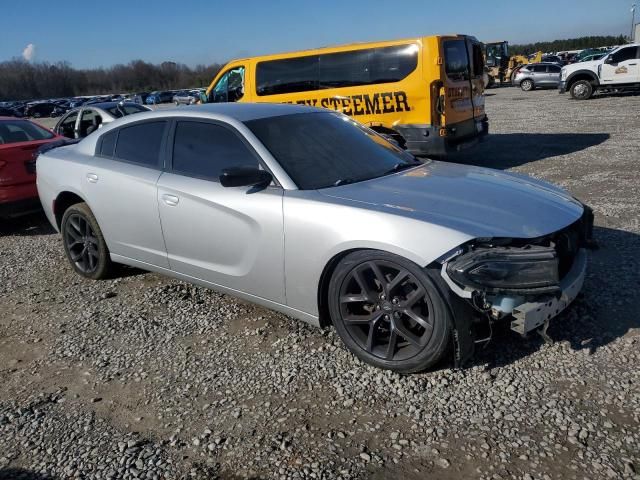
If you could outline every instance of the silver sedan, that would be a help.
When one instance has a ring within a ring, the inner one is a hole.
[[[475,344],[488,336],[482,331],[495,322],[506,322],[519,334],[543,327],[575,298],[583,283],[592,218],[590,210],[560,188],[528,177],[493,170],[433,161],[420,162],[379,135],[339,113],[299,106],[271,104],[216,104],[135,115],[115,121],[75,145],[53,149],[37,158],[38,193],[50,222],[61,233],[67,257],[76,273],[93,280],[108,276],[114,262],[157,272],[246,299],[318,326],[333,326],[351,351],[367,363],[401,372],[414,372],[433,366],[450,350],[459,365],[470,358]]]

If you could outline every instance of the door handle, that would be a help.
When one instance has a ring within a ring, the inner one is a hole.
[[[97,183],[98,181],[98,175],[93,173],[88,173],[86,176],[87,180],[91,183]]]
[[[179,197],[172,195],[166,194],[162,194],[162,198],[165,204],[169,206],[177,206],[179,202]]]

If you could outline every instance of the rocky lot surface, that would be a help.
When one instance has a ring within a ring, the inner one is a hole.
[[[0,224],[0,478],[167,479],[253,478],[312,479],[400,478],[415,479],[589,479],[640,478],[640,317],[638,311],[640,279],[640,96],[609,96],[578,103],[551,91],[522,92],[513,88],[491,89],[486,103],[493,133],[486,143],[456,156],[456,161],[513,170],[559,183],[595,209],[598,250],[594,252],[583,296],[553,322],[549,332],[556,342],[547,345],[536,334],[525,340],[505,330],[478,353],[469,369],[454,371],[449,363],[424,374],[403,376],[366,366],[347,352],[332,329],[319,330],[267,310],[203,289],[140,271],[123,269],[119,278],[100,282],[86,281],[73,274],[65,260],[60,240],[40,214]]]

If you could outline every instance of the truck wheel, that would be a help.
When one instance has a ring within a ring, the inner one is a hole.
[[[530,91],[535,89],[535,87],[533,83],[530,79],[526,79],[522,81],[520,85],[522,90],[525,91]]]
[[[570,93],[572,98],[578,100],[585,100],[590,98],[593,92],[593,88],[591,84],[588,80],[577,80],[570,88]]]

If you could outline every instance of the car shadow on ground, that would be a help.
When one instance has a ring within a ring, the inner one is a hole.
[[[5,236],[29,236],[53,234],[56,233],[42,210],[14,218],[6,218],[0,219],[0,237]]]
[[[22,469],[18,468],[0,468],[0,480],[54,480],[54,477],[48,475],[44,475],[36,472]]]
[[[587,275],[582,293],[576,301],[551,322],[548,333],[554,342],[568,342],[573,351],[588,350],[591,355],[602,347],[626,335],[633,330],[640,344],[640,316],[637,312],[637,292],[640,285],[640,279],[637,274],[640,269],[640,235],[630,232],[608,228],[596,227],[594,231],[594,237],[598,243],[598,249],[591,252]],[[543,338],[534,331],[525,338],[509,330],[507,325],[501,325],[494,333],[493,339],[487,346],[477,348],[475,357],[469,364],[474,365],[487,365],[494,368],[510,364],[539,350],[544,344]]]
[[[574,153],[601,144],[611,137],[606,133],[557,133],[541,134],[519,133],[509,133],[507,134],[489,134],[484,141],[474,148],[451,154],[446,160],[452,162],[501,169],[508,169],[540,160]]]

